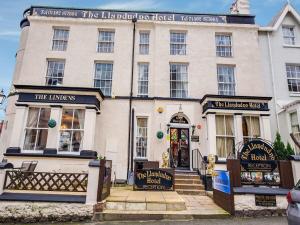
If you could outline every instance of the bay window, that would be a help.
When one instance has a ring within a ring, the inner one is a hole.
[[[217,152],[217,156],[223,158],[227,158],[227,157],[230,153],[234,153],[235,144],[234,123],[234,119],[232,115],[216,115],[216,138]]]
[[[25,129],[25,136],[23,149],[26,150],[44,150],[46,147],[47,140],[48,134],[48,122],[50,118],[50,108],[29,108],[26,126]]]
[[[78,152],[81,150],[82,146],[83,139],[84,133],[84,128],[85,110],[81,109],[63,109],[61,123],[60,130],[59,151],[64,152]]]

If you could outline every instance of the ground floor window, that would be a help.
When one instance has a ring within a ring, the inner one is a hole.
[[[148,119],[146,118],[137,118],[137,123],[136,142],[136,157],[139,158],[146,158],[147,156],[147,140],[148,126],[147,128]]]
[[[300,133],[300,130],[298,121],[297,112],[292,112],[294,113],[290,113],[291,129],[293,134],[296,134]]]
[[[81,150],[82,146],[83,139],[84,133],[84,127],[85,111],[82,109],[63,109],[60,129],[59,150],[59,151],[70,152],[78,152]]]
[[[259,138],[261,136],[260,129],[260,125],[259,116],[243,116],[242,119],[243,138],[244,142],[245,142],[249,141],[255,138]]]
[[[26,150],[43,150],[46,148],[48,133],[48,122],[50,118],[50,112],[51,112],[50,108],[29,108],[26,126],[25,129],[25,137],[23,149]]]
[[[234,153],[235,140],[234,129],[234,119],[232,115],[216,115],[216,139],[217,151],[217,155],[222,158],[227,158],[227,157],[230,153]]]

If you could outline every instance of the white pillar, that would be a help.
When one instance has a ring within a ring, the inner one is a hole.
[[[86,197],[86,204],[96,204],[97,202],[98,186],[99,174],[99,170],[101,168],[97,165],[90,165],[92,164],[96,164],[96,162],[90,162],[88,174],[88,181]]]
[[[46,148],[53,148],[57,149],[58,146],[57,145],[59,132],[60,126],[60,120],[62,112],[62,108],[59,106],[55,107],[51,107],[51,111],[50,118],[51,119],[55,120],[57,124],[56,125],[54,128],[49,128],[48,131],[48,135]]]
[[[96,110],[94,109],[88,108],[85,110],[85,114],[84,131],[83,148],[81,149],[86,150],[94,150],[95,128],[96,130]]]
[[[271,127],[270,116],[268,115],[261,115],[261,119],[262,123],[261,121],[262,129],[261,127],[262,133],[262,138],[267,140],[272,141],[271,131]]]
[[[4,169],[0,169],[0,196],[4,191],[4,185],[6,170]]]
[[[207,123],[208,141],[208,154],[212,154],[217,155],[216,142],[216,127],[215,114],[210,114],[212,113],[208,114],[207,115]]]
[[[236,135],[235,133],[236,139],[236,143],[240,143],[243,142],[243,135],[242,120],[242,114],[235,114],[235,127]]]
[[[22,148],[22,137],[26,122],[28,108],[27,105],[16,105],[16,111],[11,134],[12,134],[10,138],[11,138],[9,143],[10,143],[9,147],[18,147]]]

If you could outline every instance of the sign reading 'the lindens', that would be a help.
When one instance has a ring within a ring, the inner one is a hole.
[[[78,104],[93,105],[100,109],[100,101],[95,97],[97,96],[87,95],[80,95],[60,94],[39,93],[19,93],[18,103],[19,102],[30,102],[51,103],[55,103],[74,104]]]
[[[134,190],[155,190],[172,191],[174,188],[173,184],[174,182],[174,170],[172,169],[140,169],[135,171]]]
[[[207,111],[209,109],[216,109],[235,110],[241,110],[260,111],[269,111],[268,104],[269,103],[253,102],[242,102],[224,101],[208,101],[203,107],[203,112]]]
[[[132,12],[128,11],[128,12],[123,11],[99,10],[77,9],[52,8],[39,7],[33,7],[33,15],[43,16],[48,17],[56,17],[75,18],[98,19],[124,20],[132,20],[134,17],[138,20],[151,21],[167,21],[190,22],[218,23],[226,23],[226,16],[216,15],[207,15],[193,14],[171,13],[162,13],[140,12]]]

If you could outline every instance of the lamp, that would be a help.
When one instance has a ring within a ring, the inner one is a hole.
[[[181,121],[183,119],[184,115],[182,108],[182,105],[180,104],[178,113],[177,114],[177,118]]]
[[[194,125],[192,125],[192,135],[194,135],[195,130],[196,126]]]
[[[4,93],[4,92],[3,88],[0,93],[0,105],[2,105],[6,97]]]

